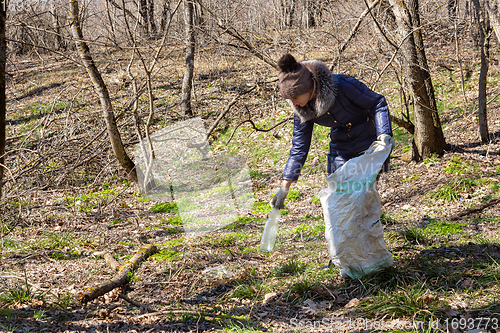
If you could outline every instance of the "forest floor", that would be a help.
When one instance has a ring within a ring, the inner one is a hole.
[[[412,138],[401,129],[395,129],[396,146],[391,155],[391,170],[378,180],[385,240],[394,258],[394,267],[361,279],[341,279],[339,270],[329,265],[328,245],[325,241],[323,211],[316,194],[325,186],[325,157],[329,131],[318,127],[304,172],[291,192],[281,219],[276,247],[270,254],[259,251],[260,237],[270,208],[268,202],[279,186],[279,179],[289,151],[292,126],[290,121],[270,132],[256,132],[246,124],[231,138],[234,129],[245,117],[245,104],[257,126],[266,128],[290,116],[287,106],[278,99],[273,83],[263,84],[236,105],[212,136],[211,149],[217,153],[233,153],[244,157],[249,168],[255,202],[252,210],[225,227],[193,237],[185,233],[176,206],[140,195],[118,166],[110,150],[96,98],[84,71],[62,58],[22,59],[9,67],[8,98],[8,172],[0,224],[0,332],[350,332],[378,330],[388,332],[500,332],[500,215],[498,204],[451,222],[450,216],[500,195],[500,105],[495,85],[500,79],[497,61],[493,58],[490,70],[489,129],[493,139],[485,145],[478,140],[476,105],[478,57],[464,55],[467,95],[464,104],[458,65],[451,60],[452,71],[439,65],[445,51],[453,54],[453,48],[445,50],[438,43],[428,52],[444,131],[449,147],[442,157],[434,156],[417,163],[403,160]],[[201,67],[195,82],[195,113],[205,121],[207,129],[236,93],[255,83],[254,74],[270,82],[277,74],[245,56],[225,55],[218,63],[224,71]],[[97,61],[111,90],[125,144],[131,152],[137,141],[128,109],[130,83],[123,72],[128,58],[110,51],[109,58]],[[77,299],[85,289],[107,281],[116,273],[98,253],[109,252],[121,265],[146,244],[155,244],[160,252],[148,258],[129,277],[129,283],[83,305]],[[166,61],[164,68],[177,68],[155,79],[155,106],[158,111],[153,126],[156,131],[174,123],[181,82],[180,56]],[[395,114],[399,108],[398,89],[382,83],[380,87]],[[141,99],[141,116],[147,116],[147,101]]]

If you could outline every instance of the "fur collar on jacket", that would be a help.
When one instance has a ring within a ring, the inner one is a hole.
[[[302,123],[321,116],[329,111],[335,102],[337,94],[337,86],[331,72],[323,62],[319,60],[308,60],[301,63],[310,70],[313,75],[316,82],[316,95],[305,107],[296,106],[289,100],[287,100],[294,112],[300,119]],[[312,103],[312,109],[310,106]]]

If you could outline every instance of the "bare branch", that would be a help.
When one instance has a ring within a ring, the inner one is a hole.
[[[143,261],[144,261],[150,256],[154,254],[158,251],[155,245],[148,244],[140,248],[138,252],[120,268],[117,274],[113,278],[99,286],[95,288],[87,288],[85,292],[79,295],[78,299],[83,303],[87,303],[93,300],[98,297],[103,295],[117,287],[121,286],[128,282],[129,278],[129,274],[131,274],[133,270],[137,269]]]
[[[287,118],[278,123],[267,129],[262,129],[257,127],[253,121],[254,120],[248,119],[243,121],[235,127],[235,128],[229,139],[226,143],[226,145],[228,145],[232,139],[238,128],[242,125],[248,122],[249,123],[250,123],[255,131],[266,132],[268,132],[274,129],[284,123],[293,119],[293,117],[288,117],[290,118]]]
[[[392,115],[390,115],[390,120],[399,126],[405,128],[409,133],[413,135],[415,130],[414,124],[411,123]]]
[[[334,58],[330,67],[330,70],[332,70],[332,72],[337,65],[343,52],[346,48],[348,44],[352,39],[357,32],[361,24],[361,23],[366,16],[380,1],[381,0],[374,0],[374,1],[361,15],[358,19],[358,20],[351,30],[351,32],[349,36],[340,47],[338,55]]]
[[[462,217],[473,213],[481,211],[489,207],[497,204],[500,203],[500,197],[496,197],[496,198],[491,199],[480,205],[461,211],[451,216],[449,219],[451,221],[457,220]]]
[[[238,95],[234,97],[232,101],[230,102],[226,108],[219,116],[211,126],[209,130],[207,132],[207,139],[211,134],[218,124],[222,119],[229,111],[231,108],[237,101],[241,96],[246,94],[250,92],[255,89],[258,85],[254,85],[254,86],[247,90],[239,93]]]
[[[200,1],[196,0],[199,4],[201,6],[214,18],[217,24],[223,31],[223,32],[228,34],[236,39],[243,44],[243,48],[251,53],[258,58],[274,68],[276,68],[276,63],[257,50],[254,46],[238,33],[238,31],[232,27],[226,25],[223,20],[218,17],[213,11]],[[377,0],[375,1],[381,1]]]
[[[139,20],[134,14],[124,7],[123,8],[118,5],[114,0],[109,0],[109,1],[112,5],[118,9],[123,11],[126,15],[131,16],[134,20],[135,21],[142,25],[139,21]]]
[[[364,1],[366,6],[367,6],[367,9],[380,32],[384,38],[393,48],[397,50],[398,48],[398,46],[389,38],[381,27],[380,24],[376,18],[373,14],[371,10],[372,10],[366,1],[367,0],[362,0]]]

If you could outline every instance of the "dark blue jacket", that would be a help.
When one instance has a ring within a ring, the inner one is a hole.
[[[320,98],[333,98],[333,102],[327,103],[328,107],[318,112],[314,108],[322,105],[313,100],[308,103],[308,107],[316,112],[316,116],[312,119],[302,122],[296,111],[294,119],[294,126],[291,151],[283,173],[283,179],[292,180],[297,180],[308,155],[314,124],[317,124],[331,128],[327,172],[332,173],[346,161],[351,158],[359,155],[368,148],[378,135],[386,133],[392,135],[390,116],[385,97],[372,91],[365,85],[359,81],[349,76],[331,74],[333,79],[328,83],[336,85],[334,89],[326,90],[327,93],[335,95],[328,97],[324,89],[320,85],[321,93]],[[320,72],[319,76],[324,75],[324,67]],[[313,74],[319,75],[313,69]],[[319,82],[323,82],[320,77]]]

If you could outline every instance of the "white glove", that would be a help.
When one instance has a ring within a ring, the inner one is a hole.
[[[273,197],[270,203],[270,204],[273,208],[275,207],[279,209],[283,209],[284,207],[284,202],[288,194],[288,189],[284,187],[280,187],[280,188],[276,194]]]
[[[394,149],[395,145],[395,141],[393,137],[391,135],[387,134],[382,134],[377,137],[377,141],[380,141],[383,142],[387,147],[390,143]]]

